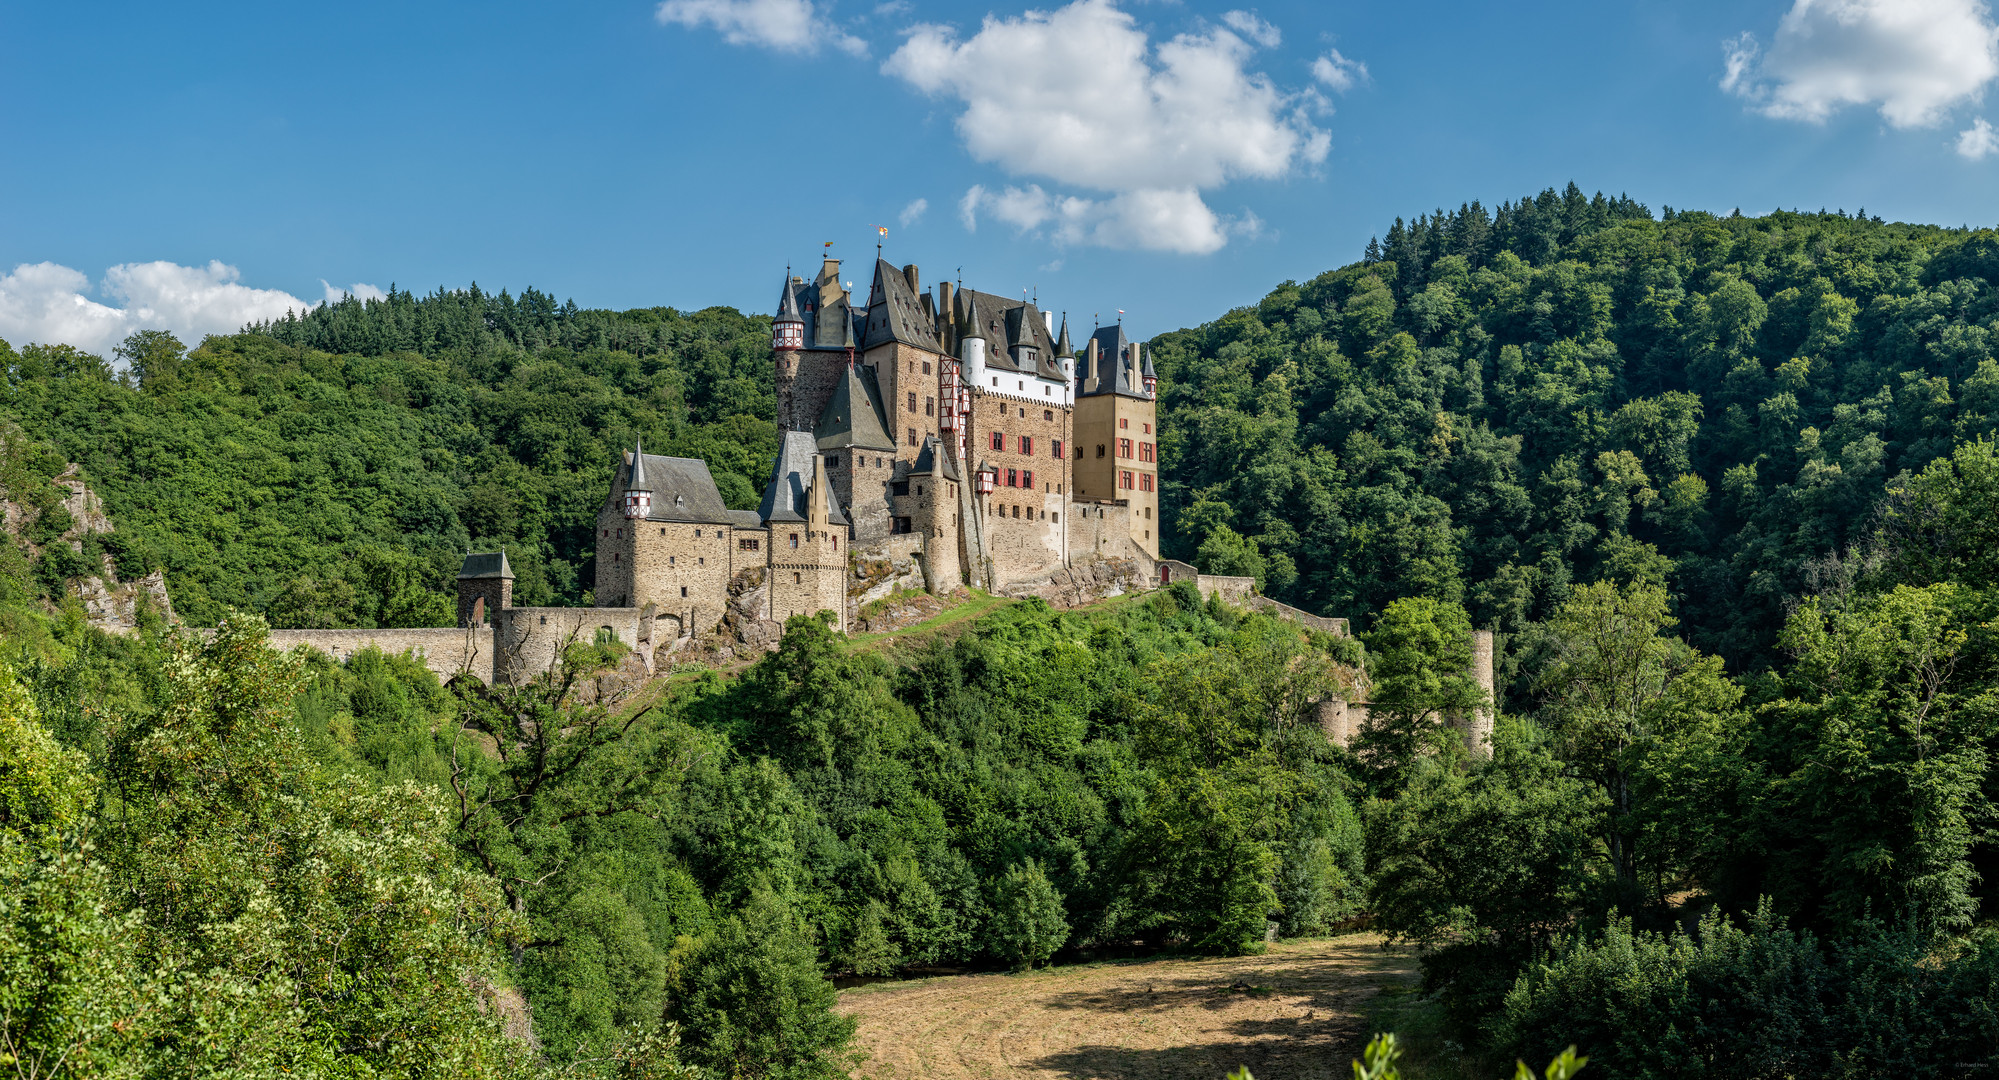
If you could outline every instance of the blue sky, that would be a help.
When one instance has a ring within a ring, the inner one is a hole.
[[[1327,4],[1081,3],[1034,8],[926,0],[611,0],[590,4],[1,4],[0,339],[69,341],[102,351],[134,327],[158,324],[190,338],[350,286],[541,288],[588,306],[770,307],[785,263],[805,267],[831,239],[862,290],[878,224],[888,225],[887,257],[1000,294],[1027,289],[1081,321],[1122,308],[1140,335],[1200,323],[1292,279],[1350,262],[1391,219],[1476,198],[1489,204],[1567,182],[1681,208],[1858,208],[1899,220],[1988,224],[1999,218],[1999,101],[1986,100],[1999,71],[1999,30],[1977,0],[1785,0],[1749,3]]]

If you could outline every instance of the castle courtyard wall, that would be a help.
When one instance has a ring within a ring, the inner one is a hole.
[[[494,657],[492,681],[514,684],[524,683],[553,669],[568,644],[593,644],[600,628],[609,628],[619,641],[635,651],[643,651],[647,647],[641,623],[641,609],[632,607],[569,608],[548,607],[519,607],[502,610],[494,622],[491,650]]]
[[[342,663],[372,647],[390,655],[412,654],[444,682],[461,673],[469,673],[490,684],[494,679],[494,635],[491,627],[452,628],[271,630],[268,641],[273,648],[286,650],[303,645]],[[491,619],[504,614],[504,610],[488,613]]]

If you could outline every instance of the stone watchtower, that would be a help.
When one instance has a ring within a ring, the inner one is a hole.
[[[493,620],[493,612],[511,607],[514,577],[504,551],[468,554],[463,561],[457,579],[457,625],[462,628],[488,625]]]

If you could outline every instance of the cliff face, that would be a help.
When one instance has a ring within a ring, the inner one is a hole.
[[[105,553],[98,557],[94,573],[68,578],[65,591],[82,603],[88,624],[111,633],[130,633],[137,630],[140,610],[147,607],[172,622],[174,615],[162,572],[158,570],[128,580],[119,576],[115,558]],[[58,505],[70,523],[59,535],[38,545],[30,539],[43,513],[56,513],[0,497],[0,527],[35,560],[58,543],[77,555],[85,554],[87,537],[114,533],[115,527],[98,496],[83,482],[77,465],[73,463],[51,481],[61,493]]]

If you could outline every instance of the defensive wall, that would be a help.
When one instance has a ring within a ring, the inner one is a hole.
[[[490,627],[448,628],[377,629],[271,630],[269,640],[272,647],[282,649],[304,646],[344,663],[371,646],[390,655],[410,652],[443,681],[467,672],[490,684],[494,677],[493,636]]]

